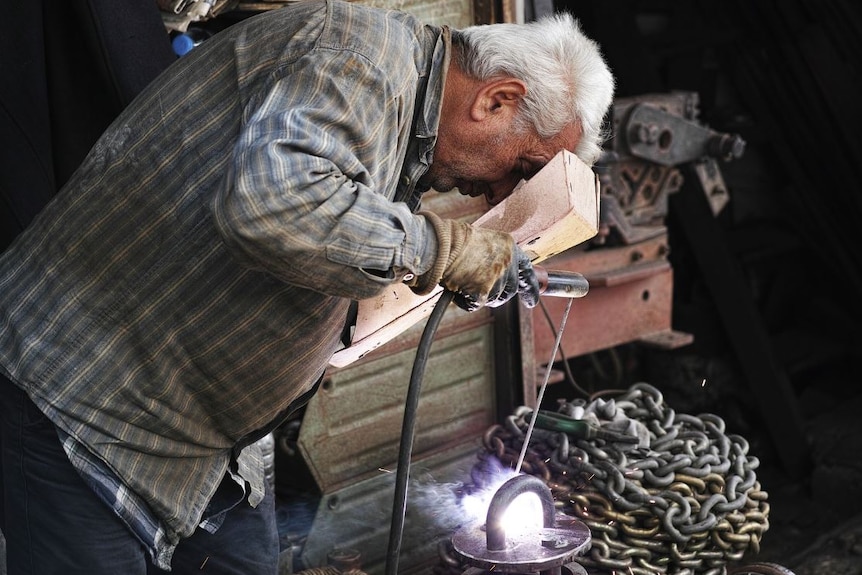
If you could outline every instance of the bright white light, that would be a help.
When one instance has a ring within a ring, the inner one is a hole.
[[[528,492],[520,495],[513,500],[507,509],[502,519],[502,523],[504,531],[508,537],[533,532],[543,527],[543,513],[541,501],[535,493]]]
[[[501,469],[491,479],[486,487],[480,491],[474,492],[464,497],[461,502],[461,506],[468,523],[480,522],[484,523],[486,519],[487,513],[491,500],[496,492],[506,481],[515,476],[514,470],[509,469]]]
[[[534,493],[526,492],[515,498],[508,507],[502,519],[504,532],[509,536],[516,535],[543,527],[543,511],[540,498]],[[516,474],[510,469],[501,469],[499,475],[494,477],[486,488],[481,491],[465,496],[460,503],[465,517],[468,523],[485,523],[491,500],[501,486]]]

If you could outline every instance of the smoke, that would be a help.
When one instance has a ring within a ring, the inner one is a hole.
[[[422,552],[430,544],[437,547],[461,530],[485,524],[488,508],[494,495],[503,483],[515,476],[514,470],[506,466],[491,454],[480,453],[470,469],[450,469],[440,472],[446,475],[444,481],[435,476],[436,470],[413,465],[410,476],[404,530],[403,554]],[[369,564],[384,559],[378,554],[386,548],[391,519],[391,495],[394,491],[395,473],[387,473],[375,480],[373,489],[349,494],[329,494],[313,509],[308,509],[308,534],[303,546],[302,560],[306,566],[318,566],[326,564],[328,554],[336,543],[338,547],[358,549],[368,553]],[[508,536],[527,523],[528,514],[518,511],[513,525],[507,522],[505,529]],[[533,494],[526,494],[535,499],[537,524],[541,523],[541,503]],[[291,508],[292,521],[284,518],[286,530],[300,518],[295,510]],[[522,498],[520,496],[509,508],[513,510]],[[469,478],[458,482],[458,478]]]
[[[513,469],[503,465],[499,460],[493,457],[480,459],[469,474],[472,481],[468,483],[454,483],[438,482],[429,474],[420,474],[412,480],[409,491],[408,514],[421,517],[420,524],[426,529],[428,537],[449,536],[460,529],[477,523],[484,524],[491,499],[502,484],[516,475]],[[533,514],[519,506],[512,512],[519,518],[514,521],[520,524],[524,523],[524,517]],[[541,506],[536,496],[532,508],[538,507],[539,524],[541,522]],[[416,527],[416,521],[411,521],[411,529]]]

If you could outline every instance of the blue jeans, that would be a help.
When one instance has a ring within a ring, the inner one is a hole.
[[[166,573],[152,566],[147,551],[107,505],[103,503],[83,481],[67,458],[53,425],[18,387],[0,374],[0,523],[0,527],[6,539],[7,575],[149,575]],[[214,535],[200,530],[180,543],[173,557],[171,574],[275,575],[278,570],[278,537],[272,492],[265,499],[256,509],[241,503],[230,511],[220,529]],[[227,489],[231,480],[227,479],[221,486]]]

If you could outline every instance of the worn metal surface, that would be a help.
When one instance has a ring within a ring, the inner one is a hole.
[[[667,198],[681,187],[682,177],[676,166],[659,163],[645,154],[639,154],[639,148],[632,149],[627,136],[631,131],[636,135],[644,132],[642,139],[651,141],[654,146],[659,147],[658,134],[646,128],[641,130],[631,122],[631,111],[639,107],[646,106],[661,109],[667,116],[686,121],[696,117],[697,95],[678,94],[658,94],[616,99],[613,104],[611,118],[614,136],[608,140],[605,153],[596,165],[602,188],[602,218],[606,226],[601,237],[594,243],[601,244],[635,243],[665,232],[664,218],[667,214]],[[665,137],[661,143],[668,143],[668,150],[680,149],[685,142]],[[676,152],[675,157],[682,155]]]
[[[744,151],[745,143],[739,136],[716,132],[696,122],[666,111],[645,101],[632,105],[625,120],[626,129],[619,134],[626,143],[629,151],[634,156],[664,165],[671,166],[694,161],[706,156],[731,160],[741,157]]]
[[[299,447],[322,492],[326,493],[369,475],[378,473],[378,468],[391,469],[397,457],[406,391],[415,354],[415,345],[401,352],[331,373],[308,405],[299,437]],[[493,332],[487,313],[467,314],[452,306],[443,321],[449,329],[461,330],[435,339],[427,366],[420,403],[414,451],[417,456],[454,440],[477,435],[494,417],[495,396],[492,364]]]
[[[611,206],[617,205],[628,221],[628,227],[621,227],[621,231],[637,240],[651,228],[663,225],[662,219],[667,213],[667,197],[679,190],[684,178],[677,167],[687,164],[699,166],[704,176],[714,180],[714,184],[705,189],[714,214],[719,213],[729,201],[729,193],[723,182],[717,160],[727,161],[739,158],[744,153],[745,143],[739,135],[715,131],[699,122],[699,97],[696,92],[681,92],[649,94],[615,100],[613,108],[613,122],[615,137],[610,141],[607,168],[599,170],[606,196]]]
[[[438,561],[437,544],[460,526],[464,518],[458,513],[456,491],[469,477],[469,470],[475,463],[480,444],[475,435],[466,435],[469,439],[453,445],[438,445],[437,451],[423,458],[414,459],[411,466],[405,527],[401,549],[401,572],[429,573],[427,567]],[[395,473],[379,471],[373,476],[325,494],[321,501],[303,550],[303,562],[308,566],[326,565],[327,554],[335,547],[362,549],[362,569],[372,575],[378,575],[384,572],[393,498]]]
[[[677,347],[691,342],[691,336],[671,330],[673,279],[671,267],[666,258],[667,249],[666,236],[662,235],[638,244],[580,252],[572,251],[550,259],[544,264],[548,269],[579,270],[587,279],[590,286],[586,296],[574,302],[568,327],[562,336],[560,353],[567,357],[573,357],[632,341],[639,341],[667,348]],[[542,308],[538,307],[531,311],[533,355],[540,364],[547,364],[555,339],[554,326],[549,325]],[[543,297],[542,304],[552,323],[558,322],[566,305],[566,301]]]

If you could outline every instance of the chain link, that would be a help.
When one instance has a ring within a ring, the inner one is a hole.
[[[580,519],[590,527],[593,538],[591,550],[578,560],[591,573],[616,572],[634,575],[725,575],[727,562],[739,561],[747,552],[758,552],[762,534],[768,529],[769,499],[756,477],[759,460],[749,454],[749,444],[742,436],[726,433],[724,420],[713,414],[690,415],[674,412],[664,401],[659,389],[641,382],[612,400],[562,402],[558,411],[575,418],[586,411],[608,421],[624,419],[638,421],[649,434],[648,448],[596,439],[585,439],[536,428],[522,464],[522,472],[541,477],[549,486],[560,511]],[[522,449],[531,410],[523,406],[501,423],[490,427],[483,436],[484,447],[472,472],[472,481],[480,488],[497,462],[514,468]]]

